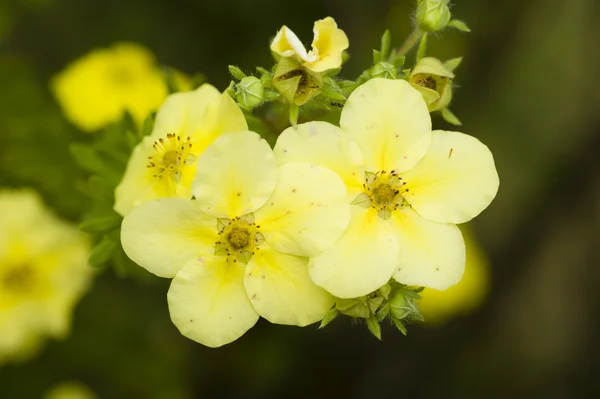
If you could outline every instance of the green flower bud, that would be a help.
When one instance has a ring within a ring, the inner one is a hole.
[[[394,291],[388,301],[390,308],[390,312],[393,318],[398,320],[402,319],[411,313],[411,308],[405,295],[402,289],[399,289]]]
[[[416,15],[416,19],[420,29],[426,32],[434,32],[442,30],[450,22],[451,14],[448,5],[449,0],[418,0]]]
[[[365,298],[363,297],[359,298],[348,299],[338,298],[336,301],[336,307],[340,312],[344,314],[352,317],[363,318],[368,318],[372,315],[368,304]]]
[[[273,86],[291,103],[300,106],[306,103],[311,99],[319,94],[323,85],[323,79],[321,73],[314,72],[304,67],[297,61],[289,57],[282,57],[277,65],[272,81]]]
[[[420,60],[410,74],[408,80],[411,85],[421,92],[428,106],[429,111],[432,112],[444,108],[450,103],[452,96],[452,80],[455,76],[451,71],[447,69],[441,61],[432,57],[425,57]]]
[[[235,98],[238,104],[243,108],[247,110],[252,110],[263,102],[264,98],[264,89],[263,84],[259,78],[252,76],[246,76],[237,85],[237,89]]]
[[[377,78],[396,79],[397,75],[395,66],[390,63],[381,61],[377,63],[371,68],[370,73],[372,78]]]

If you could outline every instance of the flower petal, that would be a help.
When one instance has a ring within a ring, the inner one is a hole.
[[[211,256],[190,261],[180,270],[172,281],[167,297],[171,319],[183,335],[197,342],[210,347],[218,347],[234,341],[240,337],[254,325],[259,317],[249,300],[244,288],[243,282],[244,268],[237,264],[227,262],[225,257]]]
[[[362,151],[367,171],[374,172],[383,170],[401,172],[410,169],[424,156],[430,143],[431,135],[431,121],[426,104],[421,94],[404,80],[391,80],[378,78],[371,80],[360,86],[349,96],[341,115],[340,126],[346,132],[356,141]]]
[[[410,190],[403,196],[422,217],[439,222],[457,224],[467,222],[484,210],[491,202],[496,195],[499,185],[499,180],[492,155],[489,149],[476,138],[462,133],[443,131],[434,131],[430,148],[424,158],[414,167],[401,176],[407,183],[406,187]]]
[[[338,28],[335,21],[331,16],[323,19],[316,21],[313,28],[314,36],[312,44],[312,53],[316,55],[317,60],[313,62],[306,62],[306,67],[316,72],[322,72],[331,69],[339,68],[342,63],[342,57],[343,51],[349,47],[349,41],[344,31]]]
[[[267,142],[254,132],[241,132],[226,134],[219,137],[207,148],[198,161],[196,177],[192,186],[192,190],[202,210],[207,213],[216,217],[226,217],[231,218],[252,212],[261,207],[267,200],[273,191],[277,178],[277,169],[273,153]]]
[[[277,33],[270,47],[272,51],[284,57],[290,57],[297,56],[306,61],[308,60],[308,56],[305,47],[295,33],[286,26],[284,25]]]
[[[280,166],[290,162],[306,162],[327,167],[337,173],[344,182],[347,188],[350,201],[362,190],[364,175],[364,169],[362,155],[357,145],[338,127],[326,122],[316,121],[302,124],[288,128],[281,133],[274,148],[275,159]]]
[[[309,272],[312,280],[335,296],[341,298],[354,298],[366,295],[376,290],[388,282],[394,272],[398,257],[398,242],[390,226],[377,216],[377,211],[372,208],[366,209],[353,205],[350,225],[340,240],[322,254],[310,259],[309,266]]]
[[[300,256],[316,256],[332,245],[339,239],[347,227],[350,219],[350,206],[347,200],[345,187],[340,179],[333,171],[324,167],[302,162],[294,162],[279,167],[278,181],[273,194],[264,206],[255,213],[256,223],[261,226],[261,232],[269,244],[279,251]]]
[[[133,209],[124,219],[121,228],[121,241],[124,251],[132,260],[152,273],[162,277],[172,277],[189,261],[200,256],[213,255],[215,244],[218,240],[217,221],[201,211],[201,206],[197,201],[180,199],[160,199],[153,201],[147,202]]]
[[[324,290],[313,283],[309,277],[307,268],[308,258],[284,254],[275,250],[267,244],[263,244],[255,253],[247,266],[244,281],[246,291],[251,300],[254,307],[261,316],[273,323],[291,325],[305,326],[322,319],[324,315],[332,306],[334,302],[333,297]]]
[[[409,208],[399,211],[393,212],[391,217],[388,221],[396,234],[399,245],[399,260],[394,275],[394,279],[403,284],[428,287],[443,290],[457,283],[463,275],[465,264],[465,245],[460,231],[457,225],[432,222],[421,217]]]

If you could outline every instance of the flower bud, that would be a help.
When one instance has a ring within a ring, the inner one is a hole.
[[[390,308],[390,312],[393,318],[398,320],[402,319],[412,312],[410,308],[406,297],[403,290],[399,289],[394,291],[388,301]]]
[[[264,87],[260,79],[253,76],[246,76],[237,85],[237,89],[235,98],[238,104],[243,108],[247,110],[252,110],[263,102]]]
[[[396,73],[396,69],[394,65],[390,63],[381,61],[375,64],[370,70],[372,78],[396,79],[397,74]]]
[[[352,317],[361,318],[369,318],[371,314],[370,308],[368,303],[364,297],[358,298],[348,299],[338,298],[336,301],[336,307],[341,313]]]
[[[416,15],[416,19],[420,29],[426,32],[435,32],[443,29],[450,22],[451,14],[448,5],[449,0],[418,0]]]
[[[452,97],[452,92],[451,87],[454,74],[445,67],[442,62],[435,58],[431,57],[425,57],[419,61],[415,67],[411,72],[408,79],[410,84],[419,91],[421,92],[428,106],[429,111],[432,112],[444,108],[449,104]]]

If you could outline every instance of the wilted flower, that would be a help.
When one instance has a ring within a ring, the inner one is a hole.
[[[312,280],[339,298],[357,298],[379,289],[392,278],[402,284],[444,289],[459,282],[464,270],[465,252],[463,238],[456,224],[467,222],[485,209],[496,195],[499,182],[492,155],[487,147],[473,137],[457,132],[431,131],[431,119],[422,95],[403,80],[372,79],[358,88],[350,95],[342,112],[339,128],[324,122],[311,122],[287,129],[279,138],[274,150],[278,164],[303,161],[325,166],[337,172],[345,183],[353,205],[350,225],[340,240],[325,252],[310,259],[309,269]]]
[[[73,307],[87,288],[92,275],[92,270],[87,264],[88,244],[82,234],[75,228],[58,219],[46,209],[35,192],[27,190],[12,190],[2,189],[0,193],[0,363],[13,358],[26,357],[36,350],[46,337],[63,337],[68,333]]]
[[[157,276],[174,278],[168,296],[171,318],[182,334],[207,346],[220,346],[236,340],[255,324],[259,315],[274,323],[303,326],[320,320],[333,303],[333,298],[324,290],[314,284],[307,273],[308,256],[318,255],[336,241],[347,226],[350,214],[345,187],[336,174],[324,167],[298,162],[277,167],[272,150],[266,142],[253,132],[240,132],[222,135],[200,156],[192,189],[195,200],[164,199],[148,202],[133,209],[123,221],[121,238],[124,250],[131,259]]]

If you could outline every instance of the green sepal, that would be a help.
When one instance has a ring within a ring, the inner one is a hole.
[[[462,125],[462,123],[454,113],[452,113],[447,107],[440,110],[441,115],[445,121],[451,124],[458,126]]]
[[[404,335],[406,336],[408,331],[407,330],[405,326],[401,320],[399,320],[392,318],[392,320],[397,329]]]
[[[465,22],[464,22],[460,20],[454,19],[449,22],[447,26],[458,30],[466,33],[471,32],[470,28],[467,26]]]
[[[324,315],[324,316],[319,327],[319,329],[323,328],[336,318],[339,314],[339,312],[335,307],[331,309]]]
[[[376,316],[377,321],[380,322],[384,320],[388,315],[390,310],[389,304],[386,303],[377,311],[375,316]]]
[[[366,323],[369,330],[378,340],[381,340],[381,327],[376,317],[370,317],[366,319]]]
[[[97,267],[101,266],[107,262],[112,258],[114,252],[117,248],[117,243],[114,239],[107,235],[106,234],[103,238],[93,249],[87,262],[92,266]]]
[[[290,103],[289,108],[289,121],[292,126],[296,126],[298,121],[299,112],[299,108],[296,104],[292,103]]]
[[[230,65],[228,66],[229,72],[235,79],[240,80],[241,80],[246,77],[246,75],[239,67],[232,65]]]
[[[364,297],[360,298],[356,298],[348,299],[338,298],[336,301],[336,308],[342,313],[349,316],[359,318],[367,318],[371,316],[371,312],[368,306]]]
[[[405,56],[401,56],[401,57],[396,58],[393,62],[394,67],[398,70],[402,68],[405,62],[406,58]]]
[[[384,32],[384,33],[381,38],[381,42],[380,51],[382,59],[383,60],[387,59],[389,52],[391,44],[391,35],[389,29]]]
[[[381,52],[377,50],[373,50],[373,64],[376,64],[382,61],[383,58]]]
[[[457,57],[448,60],[443,63],[445,64],[443,64],[446,69],[452,72],[459,66],[462,60],[462,57]]]

